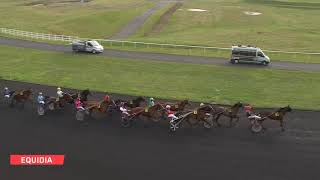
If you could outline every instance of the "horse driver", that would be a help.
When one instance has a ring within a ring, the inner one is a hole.
[[[110,103],[110,96],[109,95],[105,95],[103,101],[104,102],[108,104]],[[99,109],[101,106],[101,102],[98,106]]]
[[[171,119],[170,122],[171,123],[173,123],[179,118],[175,116],[174,111],[171,111],[171,106],[170,105],[166,105],[166,107],[165,108],[169,119]]]
[[[59,101],[61,97],[62,98],[64,93],[63,92],[59,86],[57,89],[57,98]]]
[[[46,99],[44,97],[42,93],[43,92],[39,92],[37,99],[38,104],[45,104],[44,100]]]
[[[85,107],[84,109],[82,102],[81,101],[81,97],[79,94],[75,102],[75,105],[77,110],[85,110]]]
[[[148,108],[149,108],[155,105],[154,98],[150,97],[152,98],[149,98],[148,103]]]
[[[10,98],[10,91],[7,86],[6,88],[5,86],[4,91],[4,97],[6,98]]]
[[[122,113],[127,115],[127,116],[131,115],[129,113],[129,110],[126,108],[128,108],[126,104],[127,103],[121,102],[120,110]]]
[[[253,110],[251,109],[253,109],[251,105],[249,104],[248,104],[244,106],[244,109],[248,118],[250,116],[254,113],[252,113]]]

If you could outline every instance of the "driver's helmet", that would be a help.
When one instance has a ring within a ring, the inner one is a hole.
[[[8,87],[5,87],[4,90],[8,90]]]
[[[59,91],[61,91],[61,88],[59,87],[56,89]]]
[[[148,100],[153,101],[154,101],[154,97],[153,99],[152,97]]]
[[[104,98],[104,101],[107,102],[111,99],[110,98],[107,94]]]
[[[165,109],[166,108],[168,110],[172,107],[170,105],[166,105]]]
[[[202,103],[201,102],[200,106],[204,106],[206,104]]]
[[[39,96],[43,95],[42,94],[42,92],[39,92]]]

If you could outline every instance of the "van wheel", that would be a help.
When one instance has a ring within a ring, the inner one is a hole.
[[[234,60],[234,64],[238,64],[239,62],[239,60]]]
[[[96,54],[96,50],[92,50],[92,53],[95,54]]]
[[[262,65],[267,66],[268,64],[265,60],[264,62],[263,60]]]

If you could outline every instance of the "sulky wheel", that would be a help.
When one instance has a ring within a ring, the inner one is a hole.
[[[255,123],[254,122],[251,126],[251,131],[254,133],[260,133],[263,129],[262,125],[258,122],[256,120]]]
[[[52,102],[48,104],[49,111],[50,110],[54,110],[55,108],[54,102]]]
[[[176,131],[178,128],[178,124],[174,122],[171,120],[170,119],[169,126],[170,124],[169,131],[172,132],[176,132]]]
[[[121,119],[121,123],[122,127],[129,128],[127,127],[131,127],[131,121],[128,116],[129,115],[123,114],[122,113]]]
[[[45,114],[45,110],[43,105],[38,105],[37,111],[39,116],[41,116]]]
[[[85,111],[83,110],[78,110],[76,113],[76,119],[79,121],[83,121],[85,116]]]

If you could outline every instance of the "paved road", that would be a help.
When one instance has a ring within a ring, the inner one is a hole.
[[[129,24],[124,27],[117,33],[112,36],[111,39],[124,39],[135,33],[144,25],[148,18],[158,11],[159,10],[164,7],[168,4],[176,1],[164,0],[158,0],[160,1],[155,0],[151,0],[149,1],[153,1],[156,3],[155,7],[152,8],[147,10],[147,11],[140,15],[134,18]]]
[[[192,56],[174,55],[156,53],[134,52],[130,51],[112,50],[108,49],[103,53],[99,55],[102,56],[121,58],[126,58],[130,60],[150,60],[170,62],[190,63],[195,64],[205,64],[216,65],[244,67],[259,68],[281,69],[286,70],[312,71],[320,71],[320,64],[311,64],[288,62],[272,62],[272,64],[267,67],[262,66],[258,65],[248,65],[244,64],[238,65],[233,65],[228,62],[228,60],[219,58],[199,57]],[[4,45],[34,49],[43,50],[62,52],[71,53],[72,51],[70,46],[62,45],[56,45],[40,42],[35,42],[8,38],[0,36],[0,44]]]
[[[315,179],[319,176],[320,160],[320,123],[319,118],[320,112],[304,111],[295,110],[288,115],[286,123],[287,131],[283,133],[279,132],[278,124],[269,122],[265,125],[269,128],[266,133],[259,135],[251,134],[248,130],[245,118],[241,118],[240,122],[236,128],[215,128],[209,131],[202,129],[182,129],[172,136],[168,134],[167,128],[164,124],[151,126],[145,128],[139,123],[133,128],[121,128],[116,113],[111,116],[101,115],[94,115],[95,120],[90,118],[88,127],[79,125],[74,118],[74,110],[68,106],[63,110],[47,113],[45,117],[37,118],[35,106],[27,105],[25,109],[9,108],[0,97],[0,113],[1,117],[0,136],[1,147],[0,152],[0,179],[6,180],[25,179],[108,179],[126,179],[153,180],[174,179],[193,180],[197,179],[246,180],[288,180]],[[39,153],[49,153],[66,154],[65,166],[48,168],[40,167],[8,167],[8,157],[10,153],[28,154]],[[6,85],[13,89],[31,87],[36,91],[40,90],[50,95],[54,95],[55,88],[38,85],[5,81],[0,81],[0,90]],[[103,95],[98,93],[89,98],[100,99]]]

